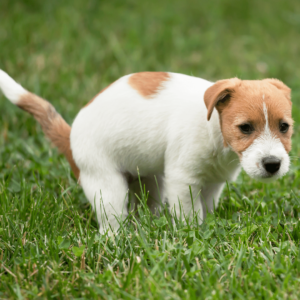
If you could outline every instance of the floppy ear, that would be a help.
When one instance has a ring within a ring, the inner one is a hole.
[[[208,111],[207,116],[207,120],[209,121],[211,117],[213,110],[218,104],[227,102],[231,97],[234,92],[235,88],[241,83],[241,80],[237,78],[233,78],[231,79],[221,80],[216,82],[215,84],[207,89],[204,95],[204,101]]]
[[[281,81],[277,79],[271,79],[267,78],[269,79],[265,79],[263,80],[273,85],[283,92],[283,93],[285,96],[289,101],[291,104],[291,89],[287,86]]]

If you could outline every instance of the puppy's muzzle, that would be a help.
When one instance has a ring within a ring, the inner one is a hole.
[[[268,173],[268,174],[272,175],[274,174],[280,169],[281,161],[280,159],[274,156],[270,156],[263,159],[262,162],[264,168]]]

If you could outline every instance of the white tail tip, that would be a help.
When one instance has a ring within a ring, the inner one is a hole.
[[[21,85],[16,82],[6,73],[0,69],[0,88],[4,94],[13,104],[17,104],[20,98],[20,96],[25,94],[28,93]]]

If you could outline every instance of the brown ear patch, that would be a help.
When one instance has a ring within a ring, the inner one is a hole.
[[[98,95],[102,93],[112,85],[113,83],[109,84],[108,86],[103,89],[90,100],[84,107],[86,107],[92,103],[96,98]]]
[[[139,72],[141,73],[136,73],[130,76],[128,80],[129,85],[133,88],[141,95],[146,98],[150,98],[154,96],[159,90],[163,88],[163,82],[169,80],[170,76],[168,73],[164,72]]]
[[[277,79],[272,78],[268,78],[263,80],[265,82],[267,82],[273,85],[283,92],[283,93],[288,100],[290,100],[289,101],[291,105],[291,89],[281,81]]]
[[[204,101],[207,108],[208,113],[207,114],[207,120],[209,121],[211,117],[213,111],[215,107],[219,110],[218,111],[222,110],[221,106],[217,108],[217,104],[222,101],[225,102],[225,100],[229,99],[230,97],[234,92],[236,87],[237,87],[241,84],[241,80],[237,78],[230,78],[232,79],[227,79],[218,81],[213,85],[207,89],[204,95]]]

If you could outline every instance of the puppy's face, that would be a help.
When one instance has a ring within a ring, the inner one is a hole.
[[[280,81],[275,79],[267,79],[259,81],[252,81],[240,80],[236,78],[232,79],[219,81],[207,90],[204,97],[206,105],[208,109],[208,120],[214,108],[219,112],[221,129],[224,141],[224,145],[230,147],[238,154],[242,166],[249,176],[262,181],[270,181],[278,178],[284,175],[289,169],[290,161],[288,153],[291,149],[291,140],[293,121],[291,115],[290,89]]]

